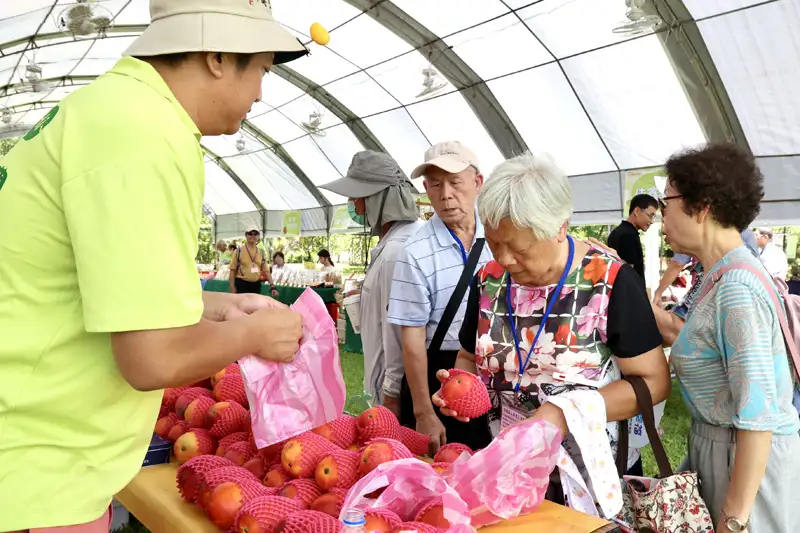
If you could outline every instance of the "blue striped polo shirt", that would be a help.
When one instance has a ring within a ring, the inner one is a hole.
[[[429,345],[464,268],[464,258],[460,246],[439,216],[435,214],[416,234],[409,238],[396,263],[388,312],[388,321],[393,324],[412,327],[427,326],[427,345]],[[442,350],[460,350],[460,343],[458,337],[466,307],[467,291],[443,341]],[[476,271],[493,258],[487,244],[481,254]],[[475,240],[484,237],[484,229],[475,210],[476,223]]]

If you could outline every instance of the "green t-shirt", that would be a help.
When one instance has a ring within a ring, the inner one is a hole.
[[[49,112],[0,162],[7,178],[0,192],[0,531],[79,524],[95,520],[105,511],[112,497],[138,473],[152,435],[162,392],[137,392],[120,375],[111,348],[111,332],[183,327],[198,323],[204,308],[194,260],[204,192],[204,170],[199,130],[152,66],[133,58],[123,58],[111,71],[69,96]],[[149,262],[154,243],[159,243],[159,262]]]

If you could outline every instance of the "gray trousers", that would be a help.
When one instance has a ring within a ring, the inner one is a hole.
[[[800,479],[800,435],[773,435],[768,463],[750,517],[748,533],[800,533],[800,489],[797,484]],[[719,521],[733,467],[736,450],[736,430],[713,426],[694,420],[689,441],[689,457],[680,469],[697,471],[700,482],[700,492],[716,525]]]

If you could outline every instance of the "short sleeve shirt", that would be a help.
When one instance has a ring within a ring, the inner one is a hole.
[[[463,349],[474,354],[478,373],[489,390],[493,406],[489,416],[491,427],[498,429],[503,410],[507,406],[531,413],[550,397],[587,386],[586,381],[601,387],[621,377],[612,357],[633,358],[657,348],[663,343],[641,279],[632,267],[600,250],[591,249],[566,279],[560,294],[554,294],[557,286],[529,287],[510,282],[510,294],[508,275],[498,263],[492,261],[482,269],[470,292],[468,306],[460,337]],[[552,311],[537,341],[537,337],[547,305],[556,298]],[[510,299],[516,329],[512,332],[508,309]],[[612,445],[616,442],[616,423],[609,433]],[[555,380],[554,373],[564,374],[568,380]]]
[[[154,68],[134,58],[125,58],[89,85],[69,95],[43,117],[0,162],[7,179],[0,190],[0,456],[0,531],[70,525],[93,521],[104,512],[113,497],[139,470],[151,439],[162,393],[135,391],[119,374],[111,348],[111,333],[181,327],[198,323],[203,311],[202,294],[194,261],[204,192],[204,170],[199,131]],[[161,253],[159,262],[149,261],[156,241]]]
[[[246,246],[242,245],[232,254],[231,268],[234,272],[236,277],[251,282],[256,282],[260,280],[261,272],[266,270],[266,257],[263,251],[257,247],[254,252]]]
[[[633,266],[634,270],[644,279],[644,253],[640,238],[639,231],[629,221],[623,220],[610,234],[608,240],[608,245],[615,250],[621,259]]]
[[[754,431],[768,431],[785,435],[796,433],[800,427],[797,412],[792,403],[794,388],[783,336],[776,312],[766,289],[758,277],[744,270],[734,270],[726,273],[702,299],[694,301],[680,334],[671,351],[671,362],[680,384],[682,396],[694,417],[710,425]],[[763,270],[763,266],[744,245],[730,252],[711,270],[711,274],[727,264],[745,262]],[[711,276],[706,276],[702,284],[711,282]]]
[[[395,268],[388,313],[388,321],[399,326],[426,327],[427,345],[431,342],[446,307],[462,274],[466,259],[466,254],[438,215],[434,215],[416,234],[409,238],[404,248],[398,256]],[[458,336],[466,307],[466,293],[445,337],[441,349],[451,351],[459,349]],[[484,246],[478,262],[478,269],[492,259],[488,246]],[[475,239],[484,238],[484,230],[476,212],[476,224]]]

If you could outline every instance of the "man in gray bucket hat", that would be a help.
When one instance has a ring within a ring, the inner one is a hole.
[[[320,187],[348,198],[348,210],[354,221],[367,224],[371,229],[371,234],[380,238],[378,245],[371,252],[370,266],[361,290],[361,332],[364,351],[364,391],[399,416],[400,383],[404,374],[401,327],[388,323],[387,312],[392,281],[396,260],[409,237],[413,236],[425,223],[419,220],[414,194],[415,188],[392,157],[386,154],[372,151],[363,151],[355,154],[345,177]]]

